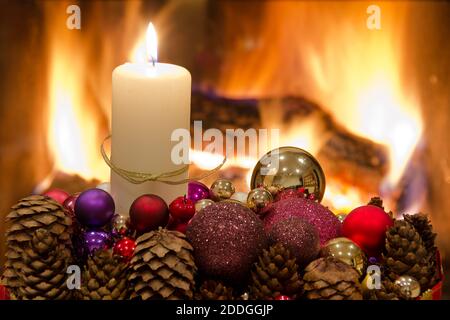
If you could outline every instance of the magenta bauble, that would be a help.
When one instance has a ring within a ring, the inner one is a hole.
[[[341,236],[341,223],[337,217],[327,208],[315,201],[302,198],[289,198],[273,203],[269,208],[264,218],[265,227],[267,232],[269,232],[272,225],[279,221],[292,217],[298,217],[302,218],[314,226],[318,230],[321,245],[327,242],[329,240]]]
[[[194,203],[200,200],[209,198],[210,194],[209,189],[207,186],[200,182],[196,181],[190,181],[188,184],[188,189],[187,198],[193,201]]]

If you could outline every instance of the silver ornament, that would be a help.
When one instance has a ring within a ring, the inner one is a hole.
[[[113,233],[123,235],[127,233],[128,229],[128,220],[129,218],[123,215],[117,214],[113,216],[111,223]]]
[[[418,281],[414,278],[408,275],[403,275],[399,277],[395,280],[395,285],[398,286],[403,297],[407,299],[412,299],[416,298],[420,295],[421,291],[420,285]]]

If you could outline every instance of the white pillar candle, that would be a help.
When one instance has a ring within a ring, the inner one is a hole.
[[[127,63],[119,66],[113,71],[112,80],[112,123],[111,160],[114,166],[130,171],[157,174],[173,171],[179,169],[184,165],[175,165],[171,158],[171,151],[176,142],[171,142],[171,134],[175,129],[182,128],[189,130],[190,116],[191,76],[185,68],[173,64],[156,63],[156,35],[150,24],[147,38],[151,43],[147,50],[151,60],[147,63]],[[142,194],[155,194],[160,196],[168,203],[178,196],[183,195],[187,192],[186,184],[170,185],[155,181],[147,182],[140,184],[132,184],[111,170],[111,193],[115,200],[117,213],[127,215],[132,202]],[[177,180],[188,178],[186,172],[172,179]]]

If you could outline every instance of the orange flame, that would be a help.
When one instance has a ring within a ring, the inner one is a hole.
[[[219,93],[230,97],[280,97],[288,95],[304,96],[322,105],[341,124],[351,131],[386,146],[389,152],[390,170],[385,179],[389,186],[394,187],[398,182],[422,134],[422,124],[418,102],[411,83],[402,78],[402,27],[408,12],[408,5],[404,3],[385,3],[381,4],[382,30],[368,30],[366,26],[366,3],[347,2],[338,4],[302,2],[265,2],[256,19],[245,19],[230,15],[239,14],[239,10],[225,10],[225,42],[223,71],[219,79]],[[283,122],[274,125],[281,127],[280,145],[292,145],[308,149],[313,154],[317,154],[322,142],[314,133],[315,122],[297,124],[295,128],[283,128]],[[337,209],[342,210],[361,203],[357,190],[335,186],[329,183],[325,201]],[[273,114],[264,118],[270,120],[262,125],[273,127]]]
[[[71,174],[77,174],[86,179],[95,179],[108,180],[109,170],[102,160],[99,150],[101,140],[99,118],[86,95],[84,84],[89,66],[83,51],[78,33],[69,31],[65,27],[65,16],[60,14],[58,10],[65,5],[63,1],[61,4],[46,4],[46,12],[53,19],[52,23],[63,27],[56,27],[49,22],[49,35],[48,39],[49,57],[49,80],[48,87],[49,121],[47,137],[48,148],[53,159],[54,167],[52,172],[47,180],[51,182],[51,177],[55,172],[59,171]]]

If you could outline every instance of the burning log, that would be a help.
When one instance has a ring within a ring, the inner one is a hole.
[[[350,132],[335,122],[333,118],[319,106],[301,97],[289,97],[278,99],[247,99],[239,100],[226,98],[200,92],[195,92],[192,97],[192,120],[203,120],[203,129],[216,128],[221,130],[241,128],[245,130],[250,129],[275,128],[280,125],[281,144],[286,140],[286,135],[294,141],[298,137],[309,136],[313,143],[312,150],[322,165],[326,175],[360,188],[369,193],[377,193],[381,181],[388,169],[388,155],[385,147]]]
[[[50,185],[47,189],[55,189],[53,188],[61,189],[71,194],[78,193],[76,192],[81,192],[88,189],[93,188],[100,184],[100,181],[96,179],[87,180],[79,175],[75,174],[70,174],[62,172],[57,172],[52,178]],[[35,190],[36,193],[40,193],[45,192],[45,190]]]

